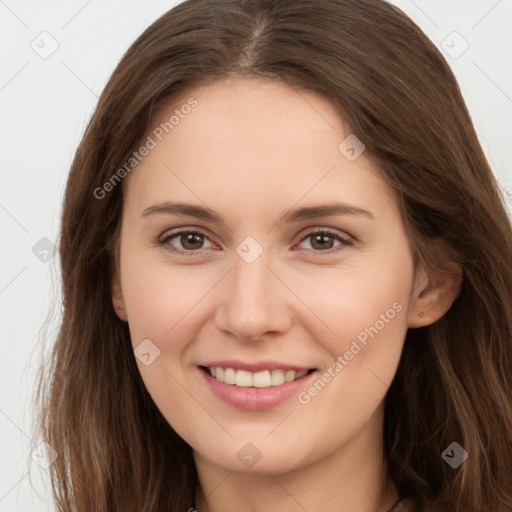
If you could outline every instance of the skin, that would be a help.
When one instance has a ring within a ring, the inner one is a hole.
[[[200,481],[195,505],[198,512],[321,510],[351,512],[386,512],[399,497],[393,483],[385,490],[382,436],[384,399],[398,365],[407,329],[428,325],[444,315],[460,290],[461,279],[414,269],[411,250],[394,194],[377,174],[365,152],[350,162],[337,147],[350,133],[331,104],[317,93],[295,90],[280,82],[255,79],[222,80],[190,91],[161,114],[156,124],[169,118],[175,108],[194,95],[199,104],[156,146],[124,181],[124,207],[119,249],[119,264],[112,283],[112,299],[119,318],[128,322],[134,349],[147,338],[159,348],[160,354],[148,367],[136,360],[149,393],[168,422],[193,448]],[[320,376],[349,349],[353,340],[397,302],[403,307],[308,404],[300,404],[296,396],[266,411],[249,411],[233,407],[217,398],[202,379],[197,366],[209,360],[229,359],[285,361],[317,370]],[[288,209],[326,203],[336,200],[370,211],[374,218],[357,214],[331,215],[279,225],[279,216]],[[211,208],[225,218],[221,223],[163,212],[141,216],[148,207],[170,200]],[[248,264],[235,250],[250,235],[264,250],[254,262]],[[198,230],[206,235],[191,245],[178,236],[162,245],[157,244],[175,228]],[[245,467],[236,454],[249,441],[261,452],[261,459],[251,467]],[[309,234],[327,228],[355,242],[348,247],[331,238],[321,246]],[[172,253],[169,248],[185,251],[198,247],[197,255]]]

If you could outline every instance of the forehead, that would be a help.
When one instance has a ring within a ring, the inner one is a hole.
[[[131,175],[127,201],[141,210],[152,202],[178,198],[217,204],[221,203],[239,206],[245,212],[266,209],[273,204],[294,203],[300,200],[328,196],[334,200],[355,198],[367,205],[378,200],[389,199],[389,191],[363,153],[354,161],[350,161],[340,150],[339,145],[350,133],[336,109],[326,98],[315,92],[297,89],[282,82],[257,79],[226,79],[188,90],[177,97],[158,113],[150,134],[156,144]]]
[[[159,126],[166,143],[181,143],[185,140],[194,139],[196,144],[209,145],[211,150],[215,147],[228,147],[234,155],[243,150],[246,154],[255,147],[272,149],[281,144],[283,152],[288,146],[310,140],[314,132],[317,138],[324,137],[326,133],[341,135],[346,131],[343,121],[331,103],[318,93],[293,87],[281,81],[255,78],[245,79],[226,78],[209,84],[190,89],[169,101],[166,106],[160,110],[154,124],[157,131]],[[190,102],[196,103],[192,109],[187,106]],[[260,158],[265,156],[260,152]],[[327,149],[326,145],[320,149]]]

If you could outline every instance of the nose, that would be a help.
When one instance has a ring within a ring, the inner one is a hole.
[[[291,318],[290,308],[293,295],[280,278],[278,272],[272,270],[265,251],[254,262],[248,263],[235,254],[234,268],[226,275],[221,306],[216,311],[215,322],[218,329],[243,341],[253,342],[267,335],[276,336],[285,332],[290,328]]]

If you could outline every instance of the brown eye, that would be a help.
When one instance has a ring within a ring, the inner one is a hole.
[[[333,237],[323,234],[317,234],[311,236],[311,246],[315,249],[323,250],[325,249],[329,249],[333,247],[334,241]]]
[[[194,253],[194,251],[198,251],[204,248],[204,242],[209,239],[202,233],[194,231],[180,231],[171,234],[163,239],[160,243],[163,245],[168,246],[171,251],[182,253]]]
[[[197,231],[191,231],[184,230],[167,235],[160,243],[167,247],[170,251],[183,254],[193,254],[207,247],[212,247],[213,245],[205,234]],[[310,233],[303,238],[300,243],[310,239],[310,249],[314,252],[333,252],[344,246],[349,246],[353,244],[352,240],[342,237],[339,233],[323,230]],[[209,242],[210,246],[204,246],[205,242]]]
[[[327,231],[318,231],[310,233],[304,237],[301,241],[302,243],[310,238],[310,246],[315,252],[328,251],[332,249],[336,250],[337,247],[343,246],[347,246],[352,245],[352,241],[343,237],[335,232]],[[338,245],[333,245],[337,242],[339,242]]]
[[[200,249],[203,242],[204,237],[199,234],[192,233],[188,234],[181,234],[179,240],[183,248],[190,250],[195,250]]]

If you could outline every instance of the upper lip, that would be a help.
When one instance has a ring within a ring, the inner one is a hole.
[[[213,361],[202,364],[199,366],[209,367],[209,368],[213,367],[230,368],[248,371],[254,373],[266,370],[274,370],[276,369],[302,371],[300,370],[309,370],[314,368],[309,366],[307,367],[288,363],[273,361],[247,362],[236,360],[222,360],[220,361]]]

